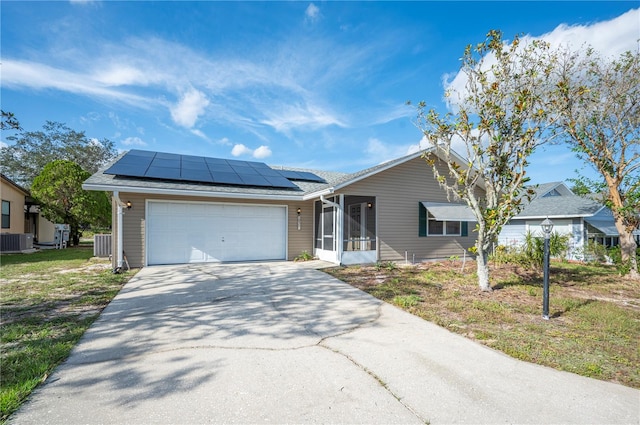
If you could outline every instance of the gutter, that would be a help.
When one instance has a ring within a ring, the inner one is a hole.
[[[113,273],[119,273],[122,271],[124,254],[123,247],[123,208],[124,204],[119,197],[119,191],[113,191],[113,196],[116,202],[117,206],[117,226],[116,235],[117,245],[115,254],[116,264],[116,268],[114,268]]]

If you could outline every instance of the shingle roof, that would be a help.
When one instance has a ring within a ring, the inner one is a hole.
[[[586,217],[594,215],[603,208],[603,205],[597,201],[572,194],[557,196],[543,197],[544,194],[552,190],[562,183],[548,183],[539,185],[537,192],[538,196],[533,199],[515,218],[519,219],[526,218],[562,217]]]

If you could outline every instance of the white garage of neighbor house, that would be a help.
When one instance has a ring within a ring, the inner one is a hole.
[[[83,185],[85,189],[112,192],[114,267],[122,267],[124,258],[131,267],[164,264],[274,260],[293,260],[304,252],[337,264],[371,263],[377,261],[418,261],[464,255],[476,240],[464,206],[448,202],[446,195],[435,180],[431,169],[419,152],[354,173],[346,173],[269,166],[263,163],[135,150],[125,153],[104,169],[91,176]]]

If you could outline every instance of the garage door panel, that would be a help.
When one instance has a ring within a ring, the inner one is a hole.
[[[175,202],[149,202],[147,213],[148,257],[148,264],[171,264],[207,262],[286,259],[286,207],[276,206]]]

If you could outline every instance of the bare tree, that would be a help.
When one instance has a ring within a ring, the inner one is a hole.
[[[608,60],[589,47],[580,51],[560,50],[562,60],[558,65],[557,88],[552,93],[555,111],[556,133],[573,148],[579,157],[594,167],[602,178],[601,182],[581,178],[582,182],[596,192],[604,188],[606,195],[605,203],[612,210],[620,240],[622,262],[628,265],[630,270],[629,276],[633,279],[640,279],[636,254],[637,246],[632,232],[640,227],[640,52],[627,52],[612,60]]]
[[[529,180],[525,173],[529,157],[539,145],[552,136],[545,126],[549,117],[544,94],[548,87],[548,77],[553,70],[548,44],[536,41],[526,44],[517,37],[505,44],[499,31],[489,31],[485,41],[475,46],[467,46],[462,58],[461,73],[467,78],[464,89],[449,89],[444,95],[452,101],[455,111],[442,115],[434,109],[428,109],[425,102],[420,103],[418,109],[418,125],[424,133],[426,141],[438,151],[438,155],[426,154],[425,160],[432,166],[435,177],[451,197],[464,200],[473,212],[477,221],[477,237],[474,249],[477,256],[478,283],[482,291],[491,291],[488,263],[488,255],[503,226],[523,208],[525,202],[534,193],[525,187]],[[461,146],[459,157],[452,149],[452,145]],[[441,171],[440,162],[446,163],[445,172]]]

